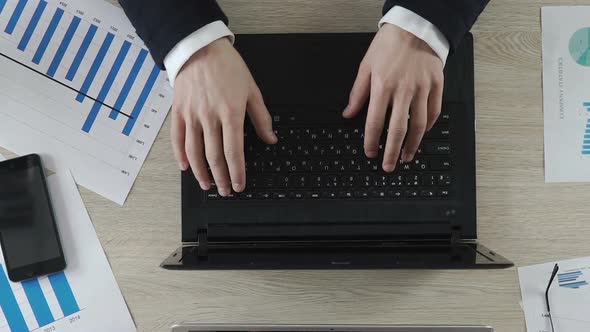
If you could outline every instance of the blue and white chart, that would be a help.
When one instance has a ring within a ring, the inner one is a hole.
[[[590,90],[587,85],[590,80],[590,16],[590,6],[547,6],[542,8],[543,68],[543,95],[545,163],[545,182],[590,182]]]
[[[67,264],[66,270],[55,274],[18,283],[11,282],[7,277],[5,264],[0,250],[0,332],[29,332],[36,331],[67,332],[71,331],[100,332],[108,331],[127,332],[135,332],[136,328],[99,242],[97,236],[72,177],[69,172],[65,171],[48,177],[48,187],[50,192]]]
[[[119,204],[123,204],[168,113],[173,95],[165,74],[157,67],[143,43],[121,9],[103,1],[43,0],[0,0],[0,108],[0,145],[20,155],[34,152],[54,156],[55,164],[46,165],[52,170],[71,169],[77,183]]]
[[[549,298],[555,331],[590,331],[590,319],[588,315],[588,308],[590,308],[590,257],[557,262],[559,266],[559,271],[550,289]],[[555,263],[555,262],[522,267],[518,269],[522,298],[522,303],[528,332],[552,332],[545,297],[545,291],[548,285]]]

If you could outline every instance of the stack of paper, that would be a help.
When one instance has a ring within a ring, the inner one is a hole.
[[[0,251],[0,332],[19,332],[42,331],[103,332],[107,331],[132,332],[136,330],[134,323],[107,260],[71,175],[67,172],[49,176],[48,183],[67,264],[66,270],[60,273],[19,283],[13,283],[8,280],[1,252]]]
[[[590,257],[558,262],[560,269],[551,287],[549,294],[549,299],[554,326],[556,332],[575,332],[590,331]],[[545,291],[549,282],[555,263],[555,262],[519,268],[519,274],[523,305],[528,332],[552,332],[545,300]]]

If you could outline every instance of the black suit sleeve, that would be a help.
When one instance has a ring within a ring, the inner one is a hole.
[[[148,47],[155,61],[160,67],[164,68],[163,61],[168,52],[180,41],[203,26],[218,20],[228,23],[227,18],[215,0],[118,0],[139,35]]]
[[[481,13],[489,2],[489,0],[386,0],[383,12],[385,14],[394,6],[399,5],[419,15],[433,24],[443,33],[449,42],[451,48],[451,52],[456,49],[466,33],[469,31]]]

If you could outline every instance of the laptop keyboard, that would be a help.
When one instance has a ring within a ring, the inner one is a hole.
[[[245,130],[245,149],[247,184],[246,190],[242,193],[235,193],[227,197],[220,196],[215,186],[204,194],[206,200],[214,201],[237,200],[346,200],[350,199],[381,200],[449,199],[453,197],[452,157],[453,153],[451,119],[451,113],[445,106],[437,123],[431,131],[427,133],[413,161],[409,162],[400,162],[393,173],[387,173],[382,170],[382,160],[385,138],[384,133],[378,159],[368,159],[364,153],[364,123],[357,122],[358,128],[345,122],[341,125],[320,125],[318,120],[301,121],[301,115],[288,115],[274,116],[274,128],[280,142],[275,145],[266,145],[259,140],[251,127]]]

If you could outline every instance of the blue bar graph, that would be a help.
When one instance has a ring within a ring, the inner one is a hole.
[[[94,25],[91,25],[84,38],[80,47],[66,76],[66,79],[72,82],[82,61],[85,56],[90,44],[96,33],[98,28]]]
[[[562,287],[572,289],[579,289],[580,287],[588,285],[587,281],[583,279],[583,272],[578,270],[579,271],[567,272],[569,273],[558,274],[558,278],[559,286]],[[586,151],[589,152],[590,154],[590,151]]]
[[[92,64],[88,74],[81,88],[79,93],[75,99],[79,102],[83,102],[85,95],[89,90],[96,75],[107,53],[114,38],[114,36],[112,33],[108,33],[100,48],[96,57]]]
[[[11,0],[13,12],[2,14],[9,18],[4,30],[8,35],[12,35],[17,48],[24,53],[11,60],[35,72],[45,72],[47,76],[75,92],[75,100],[84,105],[91,105],[87,111],[83,105],[83,113],[88,112],[81,127],[82,132],[90,133],[102,109],[109,108],[109,119],[116,120],[122,116],[128,117],[121,132],[122,136],[130,136],[140,116],[148,104],[159,77],[160,69],[149,56],[149,52],[141,45],[136,45],[131,39],[121,36],[102,27],[102,23],[98,20],[93,23],[86,23],[80,16],[58,4],[45,0]],[[0,0],[0,13],[6,10],[7,0]],[[130,60],[130,55],[134,46],[137,52]],[[93,103],[84,103],[86,97],[90,98]],[[590,137],[590,122],[587,133]],[[44,319],[40,313],[39,319]],[[31,67],[30,62],[36,66]],[[111,99],[115,104],[110,104]]]
[[[49,275],[49,280],[57,298],[59,304],[61,308],[64,315],[67,316],[79,311],[80,311],[78,304],[67,279],[63,271],[55,274]]]
[[[131,42],[125,41],[122,46],[100,91],[98,97],[93,106],[82,128],[83,131],[87,133],[89,132],[99,112],[103,102],[105,101],[107,96],[128,52],[131,46]]]
[[[59,46],[47,72],[47,75],[53,77],[58,69],[60,64],[71,41],[81,21],[80,17],[74,16],[64,36],[62,41]]]
[[[39,326],[42,327],[52,323],[59,317],[54,317],[42,288],[38,279],[32,279],[13,285],[18,286],[22,286],[26,299],[22,297],[17,298],[10,281],[8,279],[3,266],[0,263],[0,311],[4,316],[8,323],[9,331],[16,332],[29,332],[30,330],[25,319],[21,306],[23,302],[27,301]],[[80,311],[80,309],[64,272],[60,272],[49,276],[49,281],[54,294],[65,317]]]
[[[8,323],[8,325],[11,331],[29,331],[26,322],[20,309],[18,303],[14,294],[10,286],[9,280],[4,272],[3,266],[0,264],[0,307]]]
[[[27,3],[27,0],[19,0],[15,9],[5,29],[5,33],[12,34],[18,22]]]
[[[158,77],[160,73],[160,68],[155,64],[145,85],[131,114],[131,116],[128,120],[123,130],[123,135],[129,136],[138,118],[146,103],[150,93],[153,88]]]
[[[43,326],[49,324],[55,320],[51,312],[45,296],[42,291],[38,279],[32,279],[22,282],[23,288],[28,299],[34,314],[39,326]]]
[[[585,107],[590,107],[590,102],[584,102],[583,105]]]
[[[39,64],[46,50],[48,45],[51,40],[62,17],[64,13],[64,10],[60,8],[57,8],[49,25],[41,41],[33,58],[33,63]]]
[[[48,3],[45,0],[41,0],[38,5],[25,31],[17,48],[22,51],[25,50],[36,27]]]
[[[116,120],[119,113],[114,110],[121,110],[130,92],[132,87],[136,80],[140,70],[143,65],[148,53],[145,49],[142,49],[139,54],[123,87],[115,103],[113,108],[116,109],[111,111],[109,117],[114,120]]]

